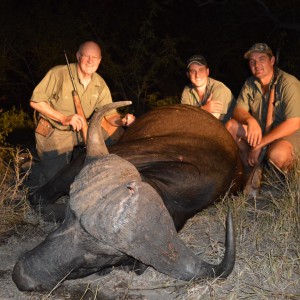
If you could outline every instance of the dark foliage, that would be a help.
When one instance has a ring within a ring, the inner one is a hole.
[[[103,59],[99,70],[111,88],[114,100],[132,99],[134,103],[133,109],[136,114],[143,113],[148,107],[148,99],[153,102],[154,96],[161,103],[169,103],[163,99],[179,99],[181,92],[186,81],[185,70],[185,61],[190,54],[201,53],[207,58],[211,71],[211,76],[222,81],[230,87],[236,96],[249,73],[242,54],[255,42],[267,42],[279,55],[279,67],[299,77],[300,24],[299,20],[300,6],[297,0],[243,0],[147,0],[143,1],[135,0],[124,1],[120,0],[96,0],[76,1],[40,0],[22,1],[13,0],[0,2],[0,36],[1,40],[0,53],[0,107],[12,104],[20,104],[26,109],[33,89],[51,67],[58,64],[65,64],[63,52],[65,48],[71,61],[75,61],[75,53],[80,43],[86,40],[96,40],[102,45]]]

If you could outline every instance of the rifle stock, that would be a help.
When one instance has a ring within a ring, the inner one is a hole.
[[[82,137],[85,144],[86,144],[87,136],[88,126],[87,121],[84,114],[80,100],[78,93],[75,89],[74,91],[73,89],[72,94],[75,107],[76,113],[82,117],[84,121],[83,124],[81,131]]]
[[[260,190],[264,167],[262,163],[266,154],[267,150],[267,147],[264,147],[262,150],[258,159],[258,162],[251,173],[249,178],[244,189],[244,193],[247,195],[251,195],[255,197],[259,191]],[[276,79],[277,77],[275,75],[274,81],[271,86],[270,88],[270,92],[268,102],[268,107],[266,119],[265,131],[264,133],[266,134],[270,132],[272,128],[272,126],[274,119],[274,113],[275,93]]]
[[[270,93],[268,103],[268,107],[266,121],[265,130],[265,134],[269,133],[272,127],[274,115],[274,111],[275,93],[275,84],[272,84],[270,91]]]

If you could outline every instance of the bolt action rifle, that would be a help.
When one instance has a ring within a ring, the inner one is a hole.
[[[261,184],[264,168],[263,160],[264,160],[267,150],[267,145],[262,150],[258,159],[258,164],[256,165],[251,173],[244,190],[244,194],[251,195],[255,197],[261,188]],[[279,49],[276,54],[276,63],[274,66],[274,77],[271,83],[268,102],[268,106],[266,119],[265,130],[264,135],[271,131],[274,118],[275,92],[275,89],[277,81],[277,68],[279,56]],[[269,159],[269,163],[279,172],[284,175],[284,173]]]
[[[76,113],[82,117],[84,121],[83,124],[81,131],[82,137],[85,144],[86,144],[87,134],[88,126],[87,121],[83,112],[82,106],[75,83],[74,79],[70,66],[67,56],[66,51],[64,51],[65,57],[66,60],[69,73],[72,82],[73,88],[72,95],[76,112]]]

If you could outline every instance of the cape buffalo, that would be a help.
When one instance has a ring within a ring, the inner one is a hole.
[[[42,243],[21,257],[14,267],[13,279],[20,290],[35,290],[52,289],[61,279],[80,277],[112,266],[124,264],[133,259],[153,267],[160,272],[184,280],[206,277],[227,277],[233,269],[235,260],[235,249],[233,227],[231,216],[227,216],[226,249],[222,262],[217,266],[202,261],[187,248],[178,236],[177,232],[190,217],[225,194],[231,187],[233,191],[238,188],[242,180],[242,167],[236,145],[230,135],[219,121],[209,114],[192,106],[175,105],[163,107],[152,111],[140,118],[126,132],[118,144],[110,147],[111,154],[107,151],[99,125],[102,117],[108,110],[129,104],[131,102],[122,102],[108,105],[94,115],[89,126],[86,158],[82,170],[80,165],[73,167],[76,172],[81,169],[71,186],[69,202],[65,219],[59,228],[46,237]]]

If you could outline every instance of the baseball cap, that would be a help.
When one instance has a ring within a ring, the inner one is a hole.
[[[190,57],[187,61],[187,70],[191,64],[194,63],[199,64],[197,65],[202,65],[207,67],[207,63],[205,59],[202,55],[194,55]]]
[[[256,52],[261,53],[265,53],[270,57],[274,56],[273,55],[271,48],[266,44],[264,43],[256,43],[244,54],[244,58],[247,59],[249,59],[251,54]]]

